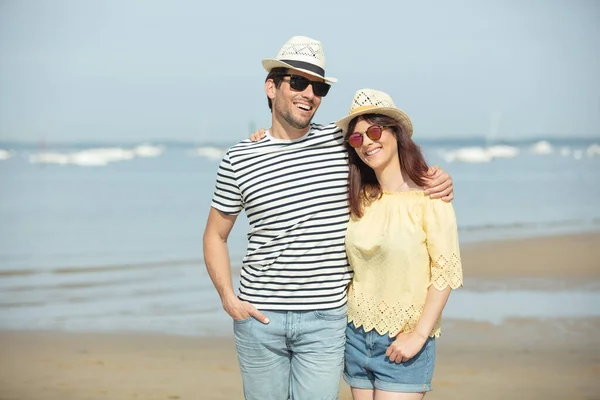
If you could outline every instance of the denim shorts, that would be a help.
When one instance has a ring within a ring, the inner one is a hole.
[[[415,393],[430,391],[435,361],[435,338],[428,338],[423,347],[413,358],[405,362],[399,363],[391,362],[385,353],[387,349],[395,339],[387,334],[379,335],[374,329],[366,333],[362,328],[357,328],[350,322],[346,329],[346,341],[344,379],[351,387],[363,389],[376,389],[393,392]]]

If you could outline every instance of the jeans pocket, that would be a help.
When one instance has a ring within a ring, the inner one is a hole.
[[[250,316],[246,318],[241,320],[237,320],[233,319],[234,324],[244,324],[251,321],[254,317]]]
[[[314,312],[315,318],[328,321],[336,321],[344,319],[344,321],[347,317],[347,304],[337,308],[332,309],[320,310],[315,310]]]

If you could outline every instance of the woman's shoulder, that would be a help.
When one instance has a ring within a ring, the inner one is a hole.
[[[397,191],[393,192],[387,191],[382,192],[379,202],[381,207],[390,210],[397,210],[393,212],[395,213],[402,210],[401,214],[408,214],[416,217],[422,215],[426,207],[427,196],[423,190],[408,190],[404,191]]]
[[[447,202],[438,198],[435,199],[430,197],[421,187],[419,189],[395,192],[383,191],[381,199],[382,200],[382,206],[395,208],[406,209],[409,213],[414,214],[432,213],[435,214],[453,214],[453,206],[451,202]]]

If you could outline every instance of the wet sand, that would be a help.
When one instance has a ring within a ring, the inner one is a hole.
[[[0,398],[4,400],[137,399],[243,399],[242,387],[232,338],[197,338],[135,334],[78,334],[33,332],[27,333],[5,333],[0,334],[1,350],[0,367]],[[431,399],[600,399],[600,340],[598,336],[600,319],[539,321],[527,319],[509,321],[500,326],[466,321],[454,321],[447,326],[446,333],[438,342],[437,362],[433,384],[434,390],[425,397]],[[351,399],[349,388],[342,383],[339,399]]]
[[[470,277],[500,279],[529,278],[538,278],[585,281],[594,280],[600,280],[600,233],[584,234],[515,239],[500,241],[469,244],[461,246],[461,254],[466,278]]]
[[[242,387],[232,338],[205,338],[126,333],[0,332],[0,400],[167,399],[243,399]],[[425,399],[600,399],[600,318],[575,319],[511,319],[499,325],[461,320],[444,321],[444,333],[438,342],[438,354],[432,392]],[[600,283],[600,235],[592,234],[510,241],[472,245],[463,248],[465,276],[474,279],[491,279],[501,282],[521,278],[549,278],[557,282],[569,282],[573,285]],[[351,399],[349,388],[342,383],[339,399]]]

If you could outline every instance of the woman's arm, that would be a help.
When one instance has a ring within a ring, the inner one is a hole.
[[[428,338],[436,323],[439,319],[446,304],[452,289],[449,285],[444,289],[440,291],[431,285],[428,290],[427,297],[423,312],[415,328],[414,332],[420,336]]]
[[[423,312],[413,332],[407,333],[401,332],[396,336],[396,340],[387,349],[386,354],[392,362],[398,363],[408,361],[420,351],[428,338],[436,323],[440,317],[449,297],[452,288],[448,286],[441,291],[430,285],[428,292],[426,301]]]
[[[430,282],[423,311],[413,331],[409,333],[399,333],[386,352],[391,361],[396,362],[406,361],[415,356],[421,349],[430,335],[440,317],[449,297],[451,290],[462,286],[462,266],[459,247],[456,217],[451,203],[428,199],[423,218],[423,228],[426,234],[426,244],[429,257],[429,264]]]

